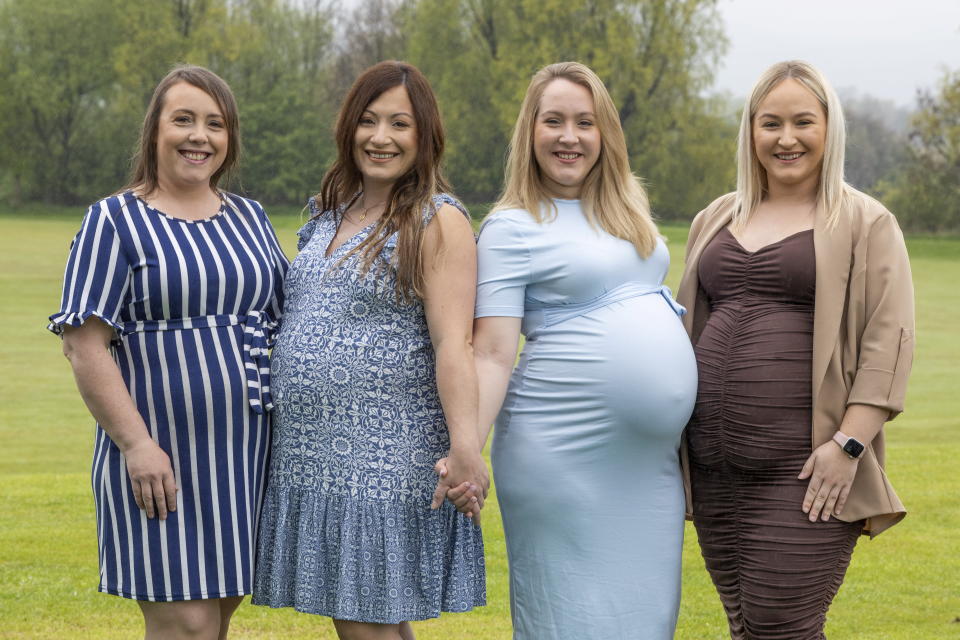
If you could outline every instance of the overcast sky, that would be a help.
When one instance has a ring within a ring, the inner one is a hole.
[[[720,5],[730,46],[718,69],[715,88],[728,91],[735,96],[745,96],[761,72],[775,61],[798,58],[814,63],[837,89],[851,89],[895,102],[900,106],[913,107],[917,87],[932,87],[941,75],[943,68],[960,69],[960,0],[721,0]]]

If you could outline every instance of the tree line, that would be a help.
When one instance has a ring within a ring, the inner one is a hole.
[[[229,187],[270,204],[301,204],[315,190],[333,155],[332,126],[340,100],[361,70],[382,59],[405,59],[424,71],[438,95],[447,131],[446,171],[460,196],[470,202],[489,202],[498,195],[509,134],[530,76],[545,63],[574,59],[589,65],[604,79],[620,111],[633,167],[649,186],[654,210],[661,218],[688,219],[715,196],[734,188],[737,104],[728,97],[709,93],[712,77],[728,46],[715,0],[238,0],[0,0],[0,159],[0,201],[86,204],[123,184],[145,106],[157,81],[178,61],[209,66],[231,84],[240,105],[244,144],[240,173]],[[960,73],[946,74],[940,86],[920,94],[915,114],[890,123],[869,99],[849,101],[850,139],[848,174],[855,185],[884,199],[908,227],[933,231],[960,228]]]

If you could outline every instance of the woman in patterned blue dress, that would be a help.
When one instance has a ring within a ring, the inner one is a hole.
[[[440,611],[465,611],[485,603],[485,578],[481,530],[449,502],[432,511],[435,462],[447,455],[448,486],[471,487],[481,500],[489,483],[477,438],[477,390],[470,344],[476,273],[476,249],[466,210],[447,191],[439,166],[444,139],[436,101],[426,79],[412,65],[385,61],[363,72],[345,98],[336,127],[338,158],[323,180],[321,193],[309,202],[311,220],[299,231],[299,253],[288,274],[284,323],[272,356],[276,406],[271,460],[258,547],[253,603],[330,616],[340,638],[412,639],[410,621],[440,616]]]
[[[260,204],[216,189],[220,177],[234,166],[239,148],[238,110],[227,83],[206,69],[186,66],[174,69],[158,85],[148,108],[131,182],[126,189],[91,206],[73,243],[67,265],[60,311],[50,317],[49,329],[63,336],[63,346],[85,403],[97,421],[92,480],[97,516],[101,591],[137,600],[144,616],[147,640],[224,639],[232,613],[252,587],[255,535],[268,453],[268,412],[271,406],[267,347],[280,316],[286,261]]]

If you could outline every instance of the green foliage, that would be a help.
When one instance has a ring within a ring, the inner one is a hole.
[[[919,109],[914,116],[907,161],[903,169],[880,187],[884,200],[906,228],[927,231],[955,231],[960,229],[960,70],[945,73],[936,93],[928,92],[921,93],[918,100]]]

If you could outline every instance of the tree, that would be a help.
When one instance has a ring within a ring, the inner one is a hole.
[[[922,91],[918,93],[918,109],[913,119],[909,137],[908,158],[903,169],[880,189],[884,200],[905,227],[916,230],[934,232],[960,229],[960,70],[944,73],[936,92]]]
[[[873,194],[881,180],[890,177],[906,159],[910,113],[892,103],[869,96],[843,95],[842,99],[847,128],[847,137],[845,171],[847,181],[858,189]]]

